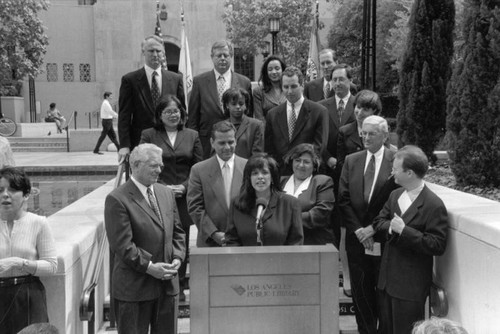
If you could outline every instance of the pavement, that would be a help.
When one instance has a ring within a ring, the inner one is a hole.
[[[117,152],[102,152],[102,155],[95,154],[90,151],[88,152],[14,152],[13,154],[16,166],[21,167],[65,167],[78,167],[85,166],[91,168],[91,167],[112,168],[118,166],[118,159]]]

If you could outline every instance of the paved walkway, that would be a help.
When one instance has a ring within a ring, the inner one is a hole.
[[[87,167],[96,166],[104,167],[111,166],[118,166],[117,152],[103,152],[103,155],[98,155],[91,152],[14,152],[14,159],[17,167],[66,167],[89,166]]]

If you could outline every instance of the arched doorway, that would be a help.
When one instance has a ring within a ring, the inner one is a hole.
[[[168,70],[177,73],[179,65],[180,49],[176,44],[169,42],[164,42],[165,51],[166,55],[167,63]]]

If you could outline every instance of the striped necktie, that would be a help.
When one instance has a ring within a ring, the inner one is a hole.
[[[296,120],[295,107],[293,103],[291,105],[291,112],[289,120],[289,139],[291,142],[294,131],[296,123]]]

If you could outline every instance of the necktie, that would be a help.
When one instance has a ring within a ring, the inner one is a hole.
[[[328,81],[324,87],[324,99],[327,99],[329,97],[330,89],[330,84]]]
[[[224,164],[222,170],[222,174],[224,183],[226,202],[228,207],[230,206],[230,202],[231,182],[231,177],[230,168],[227,162],[224,162]]]
[[[371,190],[373,185],[375,173],[375,158],[373,154],[372,154],[364,175],[364,197],[365,203],[369,204]]]
[[[344,103],[343,99],[340,99],[337,110],[338,114],[339,124],[341,124],[341,120],[344,109]]]
[[[222,96],[225,91],[225,79],[223,76],[219,76],[218,81],[217,79],[217,84],[219,99],[221,107],[222,105]]]
[[[154,108],[156,108],[157,105],[159,101],[160,96],[160,92],[156,78],[158,75],[158,74],[155,70],[152,74],[151,93],[152,95]]]
[[[147,192],[148,200],[150,204],[150,206],[156,215],[159,219],[162,226],[165,228],[164,225],[162,217],[156,199],[153,195],[151,188],[147,187]],[[164,261],[167,262],[168,260],[168,255],[167,244],[168,243],[164,242]]]
[[[294,104],[292,102],[291,107],[291,112],[289,120],[289,139],[291,142],[294,131],[296,123],[296,117]]]

